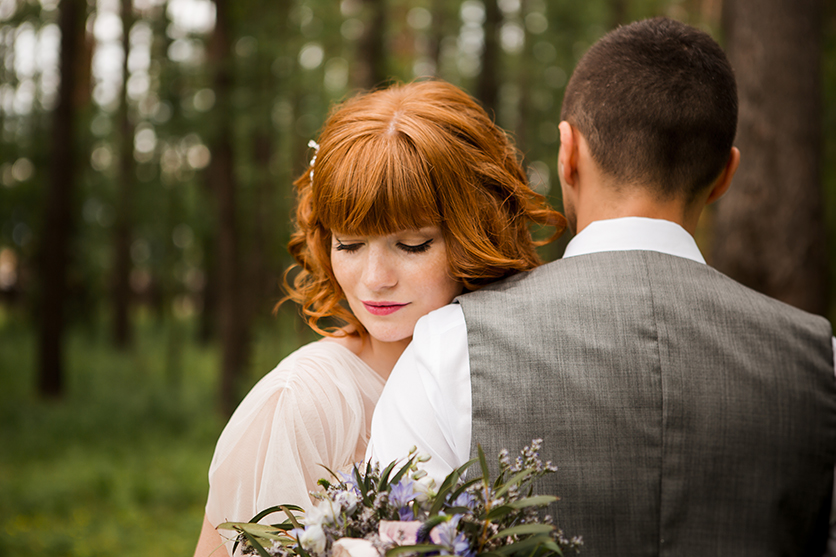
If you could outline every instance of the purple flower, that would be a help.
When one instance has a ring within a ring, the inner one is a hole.
[[[414,519],[414,515],[411,508],[409,507],[409,503],[416,499],[420,493],[415,491],[412,480],[406,479],[399,482],[391,487],[389,493],[389,501],[391,505],[398,509],[399,517],[401,521],[410,521]]]
[[[450,520],[440,524],[433,529],[430,536],[433,542],[445,548],[439,552],[442,555],[456,555],[462,557],[475,557],[475,553],[463,533],[458,533],[457,528],[462,515],[454,515]]]
[[[462,492],[451,504],[451,506],[456,507],[464,507],[473,510],[476,506],[477,502],[475,498],[470,494],[466,492]]]
[[[344,485],[349,488],[359,497],[361,494],[356,482],[356,478],[353,473],[347,473],[340,471],[337,472],[341,478]]]

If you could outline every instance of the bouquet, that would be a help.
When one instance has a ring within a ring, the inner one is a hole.
[[[332,474],[335,481],[318,480],[325,493],[312,493],[320,502],[306,516],[296,516],[304,510],[293,505],[281,505],[264,510],[247,523],[226,522],[218,527],[237,531],[236,549],[240,543],[244,554],[268,557],[398,557],[406,555],[456,555],[462,557],[545,557],[562,554],[565,549],[577,550],[582,542],[579,538],[566,539],[548,515],[541,516],[541,509],[558,499],[553,496],[533,494],[532,484],[538,477],[557,471],[553,464],[539,460],[540,440],[533,440],[513,462],[505,450],[499,454],[499,476],[491,482],[484,453],[478,447],[478,457],[453,470],[438,488],[420,467],[427,460],[412,450],[402,465],[394,462],[382,469],[377,465],[354,466],[351,474]],[[257,522],[273,513],[283,513],[287,519],[283,522],[266,526]],[[478,462],[482,475],[465,480],[465,471]]]

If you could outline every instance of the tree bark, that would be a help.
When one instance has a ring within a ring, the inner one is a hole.
[[[64,370],[64,357],[65,307],[68,292],[67,281],[69,258],[69,239],[72,228],[72,204],[76,180],[73,147],[76,143],[74,138],[76,79],[77,62],[82,53],[80,48],[85,4],[82,0],[60,0],[61,51],[59,60],[61,77],[57,104],[53,116],[51,139],[51,168],[45,201],[45,215],[39,261],[39,274],[41,278],[41,291],[39,311],[38,366],[38,391],[41,396],[49,398],[60,398],[65,391]]]
[[[353,79],[355,86],[364,89],[370,89],[382,84],[387,80],[385,56],[386,0],[363,0],[370,14],[365,30],[360,40],[360,46]]]
[[[233,82],[230,22],[227,0],[216,0],[216,23],[211,46],[211,57],[215,69],[214,84],[216,99],[215,117],[216,123],[209,173],[217,209],[218,316],[222,350],[221,389],[220,397],[221,411],[230,416],[238,401],[238,387],[248,356],[249,325],[247,321],[246,299],[244,295],[239,236],[237,186],[234,170],[234,163],[231,95]]]
[[[484,26],[484,49],[482,55],[482,65],[478,81],[476,95],[484,107],[492,117],[496,116],[498,105],[499,75],[499,64],[500,56],[499,33],[502,17],[498,4],[498,0],[485,0],[486,16]]]
[[[723,25],[729,58],[737,76],[740,102],[740,114],[736,144],[741,150],[741,164],[730,190],[716,205],[712,263],[724,273],[757,290],[808,311],[824,314],[827,308],[827,264],[821,176],[821,32],[822,7],[819,0],[726,0],[723,7]]]
[[[113,332],[115,345],[120,348],[126,348],[131,342],[130,318],[129,313],[131,296],[129,278],[131,267],[130,249],[133,219],[132,215],[133,187],[135,173],[134,169],[133,146],[134,127],[130,120],[127,88],[129,75],[128,58],[130,47],[129,33],[133,23],[132,10],[132,0],[121,0],[123,33],[122,44],[124,53],[123,68],[123,86],[118,117],[119,139],[119,178],[116,185],[117,190],[116,214],[113,241],[114,263],[112,285]]]

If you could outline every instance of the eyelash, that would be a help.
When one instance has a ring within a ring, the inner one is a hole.
[[[343,244],[338,242],[335,248],[337,252],[338,251],[343,251],[352,252],[356,251],[360,248],[361,244],[360,243],[350,244]]]
[[[400,243],[397,244],[399,248],[408,253],[413,254],[425,253],[430,247],[433,241],[434,240],[430,239],[418,245],[411,245]],[[362,243],[344,244],[338,242],[335,248],[338,251],[355,252],[362,246]]]
[[[402,249],[408,253],[412,253],[414,254],[426,252],[434,240],[430,239],[418,245],[410,245],[399,243],[398,246]]]

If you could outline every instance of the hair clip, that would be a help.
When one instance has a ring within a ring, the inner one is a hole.
[[[310,175],[310,179],[313,183],[314,172],[313,168],[320,148],[320,146],[315,140],[310,140],[307,146],[314,149],[314,154],[310,162],[310,168],[311,166]]]

